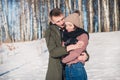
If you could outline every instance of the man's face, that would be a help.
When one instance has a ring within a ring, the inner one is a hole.
[[[52,16],[51,22],[54,24],[55,24],[60,27],[63,28],[64,28],[64,23],[65,23],[64,19],[64,15],[62,14],[59,16]]]

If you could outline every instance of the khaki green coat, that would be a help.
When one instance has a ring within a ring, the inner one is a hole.
[[[63,48],[61,45],[61,40],[59,28],[55,25],[53,25],[49,26],[50,27],[46,30],[45,34],[45,37],[47,44],[48,49],[50,54],[49,57],[49,61],[47,73],[46,78],[46,80],[62,80],[62,70],[61,57],[67,54],[68,54],[64,46]]]

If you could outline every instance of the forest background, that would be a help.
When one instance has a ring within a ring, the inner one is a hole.
[[[51,9],[56,8],[60,8],[66,16],[76,10],[79,10],[81,15],[80,16],[81,21],[80,22],[81,27],[90,33],[99,32],[104,32],[119,31],[120,29],[120,0],[0,0],[0,43],[11,42],[31,41],[33,40],[40,39],[43,37],[44,33],[48,26],[49,22],[49,13]]]

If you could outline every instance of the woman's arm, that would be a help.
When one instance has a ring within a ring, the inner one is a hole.
[[[85,44],[80,48],[76,49],[72,51],[69,52],[71,53],[64,58],[62,60],[63,63],[67,63],[74,60],[75,59],[85,50],[88,44],[88,35],[84,33],[84,34],[81,35],[77,37],[78,41],[81,41]]]

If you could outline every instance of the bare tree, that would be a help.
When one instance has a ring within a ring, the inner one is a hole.
[[[119,9],[118,11],[118,5],[117,4],[118,0],[114,0],[114,16],[115,26],[114,24],[115,28],[114,30],[117,31],[118,29],[118,22],[119,24],[118,20],[119,21],[118,17],[119,18],[118,16],[119,12],[118,13]]]
[[[35,0],[32,0],[32,5],[31,6],[33,11],[32,15],[33,13],[33,26],[34,32],[33,35],[34,33],[34,38],[32,39],[37,39],[37,23],[36,19],[35,6]]]
[[[42,37],[43,36],[46,29],[46,25],[45,16],[46,12],[45,14],[45,8],[44,4],[45,6],[45,1],[43,0],[41,0],[41,4],[40,13],[41,21],[42,25],[41,23],[41,28],[42,32],[41,30]]]
[[[24,41],[24,28],[23,30],[24,26],[24,15],[25,17],[24,12],[24,0],[21,0],[21,9],[20,22],[20,31],[21,41]]]
[[[105,14],[104,17],[104,25],[105,31],[108,31],[106,32],[110,31],[110,27],[109,16],[109,0],[103,0],[104,13]]]
[[[57,0],[57,5],[59,9],[60,7],[60,0]]]
[[[2,14],[1,16],[2,12],[2,7],[1,0],[0,1],[0,46],[2,43],[2,27],[1,29],[2,25]]]
[[[76,10],[76,3],[77,5],[76,1],[77,0],[74,0],[74,10]]]
[[[78,1],[78,2],[80,14],[80,27],[83,28],[83,17],[82,4],[82,0]]]
[[[26,39],[27,41],[30,40],[30,14],[29,5],[30,4],[26,3],[26,11],[25,9],[26,17]]]
[[[2,44],[2,4],[1,0],[0,1],[0,44]]]
[[[54,7],[56,8],[57,5],[55,4],[57,4],[56,1],[57,0],[54,0]]]
[[[101,11],[100,2],[102,0],[98,0],[98,31],[101,32],[101,18],[100,9]]]
[[[8,31],[9,33],[8,28],[7,15],[4,15],[2,9],[2,4],[0,8],[1,15],[1,19],[2,23],[1,22],[2,25],[0,26],[4,27],[5,31],[5,36],[6,34],[5,38],[6,38],[5,42],[11,42],[11,41]],[[6,11],[7,14],[7,8],[8,10],[7,5],[7,0],[5,0],[5,3],[6,7],[5,5]],[[1,5],[1,0],[0,3]],[[2,32],[1,31],[1,33],[2,33]]]
[[[49,16],[50,8],[50,0],[47,0],[48,6],[48,14]]]
[[[68,13],[70,13],[70,7],[68,3],[69,3],[69,0],[65,0],[65,2]]]
[[[90,24],[89,25],[90,29],[89,32],[93,32],[93,10],[92,1],[94,0],[89,0],[89,15],[90,19],[89,17]]]
[[[69,0],[69,4],[70,14],[72,9],[71,6],[71,0]]]

